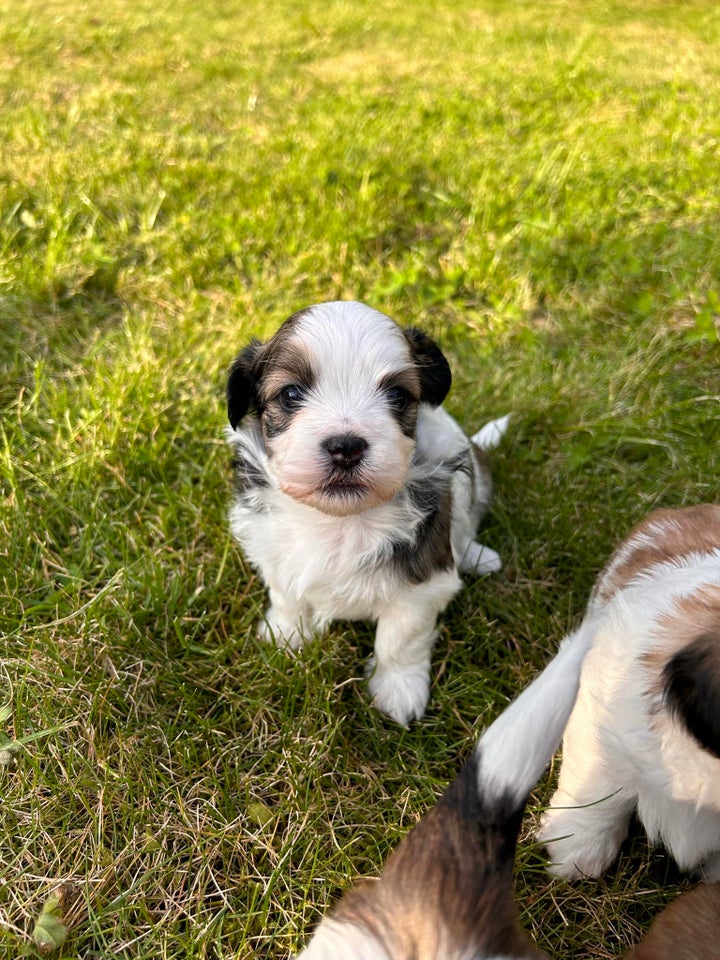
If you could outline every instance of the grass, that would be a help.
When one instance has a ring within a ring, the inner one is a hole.
[[[91,9],[76,0],[0,0],[0,310],[0,630],[0,956],[35,956],[31,933],[45,901],[63,883],[61,914],[71,934],[53,957],[189,960],[288,956],[335,897],[359,874],[372,873],[453,776],[479,731],[545,662],[582,610],[595,575],[619,536],[649,508],[717,499],[720,410],[717,373],[720,276],[717,218],[720,11],[712,0],[399,2],[288,4],[96,0]],[[253,639],[264,592],[229,537],[225,518],[230,486],[223,436],[223,374],[236,350],[302,305],[336,297],[362,299],[437,336],[456,373],[448,408],[468,430],[511,410],[513,427],[495,461],[496,501],[482,537],[505,557],[503,574],[468,585],[443,618],[429,715],[406,732],[388,725],[369,707],[361,669],[373,638],[367,624],[341,624],[294,662]],[[548,881],[531,835],[552,781],[540,785],[525,822],[516,883],[525,925],[553,957],[616,958],[686,882],[637,835],[603,880],[570,885]]]

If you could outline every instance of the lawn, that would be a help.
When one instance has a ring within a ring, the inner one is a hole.
[[[36,956],[32,931],[50,895],[61,885],[60,929],[45,914],[39,926],[69,938],[51,957],[169,960],[285,958],[304,943],[310,927],[356,876],[377,873],[388,853],[431,805],[483,728],[544,663],[583,610],[592,581],[619,537],[650,508],[718,499],[720,420],[718,317],[720,310],[720,9],[714,0],[531,0],[226,2],[178,0],[0,0],[0,795],[0,957]],[[362,673],[373,638],[369,624],[341,623],[294,661],[254,639],[265,593],[228,534],[229,459],[224,440],[224,373],[237,350],[303,305],[334,298],[360,299],[437,337],[455,372],[447,407],[469,431],[509,411],[512,425],[494,460],[496,500],[481,537],[505,559],[503,573],[469,583],[443,617],[429,712],[407,731],[394,727],[370,707]],[[617,958],[686,882],[638,833],[602,881],[550,882],[532,836],[553,775],[535,793],[526,816],[516,878],[523,923],[551,957]]]

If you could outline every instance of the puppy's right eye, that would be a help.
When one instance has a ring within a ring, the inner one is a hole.
[[[407,390],[397,385],[386,390],[386,397],[391,407],[395,410],[401,412],[405,410],[411,401],[411,397]]]
[[[293,383],[282,388],[277,395],[277,399],[284,410],[290,412],[296,410],[303,402],[305,398],[302,389]]]

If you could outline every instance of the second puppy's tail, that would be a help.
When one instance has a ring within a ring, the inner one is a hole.
[[[484,733],[470,759],[433,808],[391,855],[379,880],[357,884],[321,924],[300,960],[461,960],[478,956],[544,958],[518,927],[512,892],[512,875],[517,838],[526,799],[558,746],[576,697],[582,661],[592,639],[592,632],[584,627],[564,641],[554,659]]]
[[[471,438],[472,442],[481,449],[488,451],[494,449],[501,441],[506,431],[511,416],[508,414],[487,423],[477,432]]]
[[[483,734],[476,748],[477,778],[485,805],[497,802],[510,808],[523,808],[530,791],[534,788],[559,745],[577,696],[583,659],[592,642],[593,631],[584,623],[578,630],[563,641],[556,655],[542,672],[505,710]]]

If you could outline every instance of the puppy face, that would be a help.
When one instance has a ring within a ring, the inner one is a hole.
[[[253,343],[240,354],[231,368],[227,390],[229,420],[234,429],[246,414],[258,417],[273,477],[279,489],[297,501],[335,516],[355,514],[391,500],[404,485],[415,444],[415,427],[419,403],[440,404],[448,392],[451,379],[448,364],[438,347],[418,330],[404,330],[384,315],[360,303],[336,302],[313,306],[290,317],[267,344]]]

